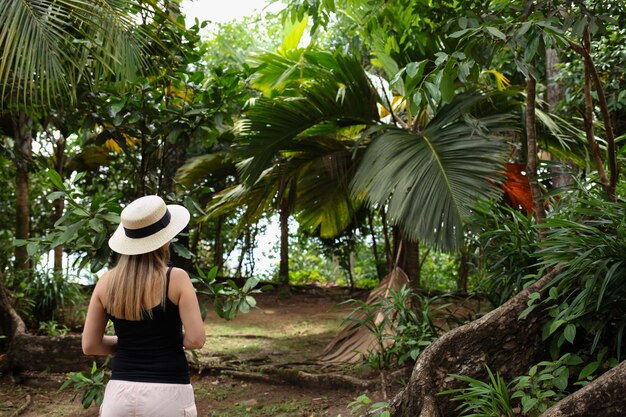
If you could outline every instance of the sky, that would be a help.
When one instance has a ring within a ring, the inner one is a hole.
[[[253,14],[256,11],[262,11],[266,4],[266,0],[182,0],[182,9],[186,16],[188,26],[190,26],[196,17],[200,20],[209,20],[215,22],[225,22]],[[275,3],[269,7],[268,10],[276,10],[280,7],[280,3]]]
[[[182,10],[186,17],[186,25],[191,27],[196,17],[201,21],[206,20],[219,23],[237,20],[263,10],[269,0],[183,0],[181,4]],[[274,249],[275,244],[279,238],[279,229],[276,218],[274,215],[266,226],[266,233],[257,237],[257,246],[254,251],[256,273],[265,274],[274,269],[278,261],[278,255]],[[237,265],[238,250],[232,252],[227,262],[233,268]],[[283,6],[278,2],[267,7],[266,11],[278,11]],[[290,233],[295,233],[295,226],[290,223]]]

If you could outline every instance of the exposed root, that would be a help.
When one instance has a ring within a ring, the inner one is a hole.
[[[30,395],[26,393],[26,401],[20,407],[13,411],[13,413],[8,417],[16,417],[23,413],[29,406],[31,404],[32,400]]]
[[[616,367],[608,371],[584,387],[563,399],[559,402],[544,412],[540,417],[581,417],[585,416],[622,417],[626,415],[626,375],[626,361],[623,361]]]
[[[358,389],[365,390],[375,388],[379,383],[374,380],[365,380],[346,375],[338,374],[315,374],[297,370],[285,369],[281,369],[273,367],[262,368],[261,372],[223,371],[223,374],[239,379],[259,381],[275,384],[290,384],[304,387],[315,388],[322,386],[327,387],[350,389]]]

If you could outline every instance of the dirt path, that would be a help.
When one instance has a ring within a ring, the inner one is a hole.
[[[340,389],[330,386],[301,386],[294,383],[280,383],[280,379],[265,375],[265,381],[233,377],[232,372],[257,373],[265,367],[299,369],[315,373],[322,369],[314,363],[315,358],[332,338],[349,308],[336,308],[336,304],[346,297],[341,293],[317,293],[309,291],[296,293],[288,300],[280,300],[272,295],[262,295],[257,298],[259,308],[238,316],[232,323],[220,319],[210,310],[206,318],[207,342],[196,358],[200,373],[195,372],[192,376],[199,416],[231,417],[292,416],[312,417],[317,416],[341,417],[351,416],[347,404],[358,396],[367,392],[362,389]],[[14,386],[5,381],[0,384],[0,417],[9,416],[30,398],[30,405],[19,415],[28,417],[61,416],[90,417],[97,416],[97,409],[83,410],[80,404],[80,395],[72,402],[73,393],[66,391],[59,393],[56,389],[63,379],[63,375],[42,375],[30,379],[27,384]],[[362,377],[360,369],[345,369],[346,373]],[[369,396],[377,398],[380,394],[369,392]]]

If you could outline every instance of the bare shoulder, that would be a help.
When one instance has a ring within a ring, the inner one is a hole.
[[[181,294],[190,287],[192,286],[192,284],[188,274],[184,269],[173,267],[170,273],[170,277],[169,294],[171,300],[177,304],[179,302]]]
[[[102,301],[106,300],[106,295],[108,286],[109,276],[109,271],[107,271],[100,277],[96,283],[93,293],[95,295]]]
[[[175,267],[174,266],[171,270],[170,275],[170,285],[174,284],[175,285],[180,285],[185,283],[190,280],[188,273],[183,269]]]

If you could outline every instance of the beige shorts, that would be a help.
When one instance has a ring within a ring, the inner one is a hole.
[[[190,384],[143,383],[118,380],[110,380],[106,386],[103,404],[100,408],[100,417],[197,417],[193,388]]]

